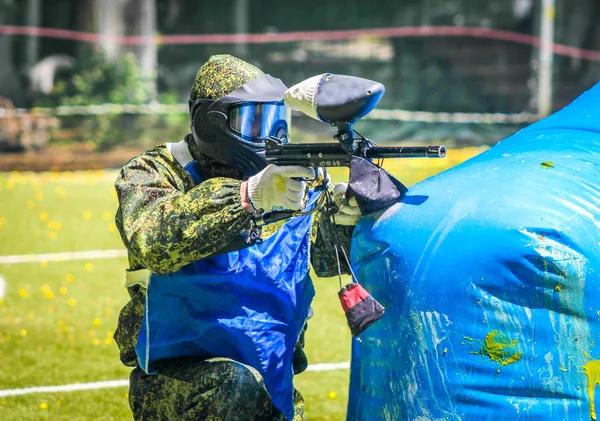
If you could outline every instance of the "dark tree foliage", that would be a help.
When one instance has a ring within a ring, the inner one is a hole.
[[[386,93],[380,106],[432,111],[505,112],[535,111],[535,70],[531,68],[537,56],[537,49],[528,45],[498,40],[451,37],[384,37],[376,39],[249,44],[243,48],[232,44],[222,44],[159,46],[158,89],[177,92],[179,99],[184,100],[196,71],[212,54],[227,53],[239,55],[291,84],[318,73],[327,72],[351,74],[378,80],[386,84]],[[270,0],[246,0],[246,25],[248,32],[258,34],[303,31],[314,31],[416,26],[468,26],[499,29],[533,35],[538,33],[540,0],[373,0],[312,0],[292,1]],[[194,0],[156,0],[158,32],[162,34],[231,34],[238,32],[239,2],[235,0],[220,1]],[[556,42],[593,50],[600,50],[600,27],[596,23],[600,14],[600,2],[593,0],[557,0],[556,25]],[[569,57],[555,56],[554,75],[555,109],[565,104],[597,81],[598,63]],[[95,0],[55,0],[42,2],[42,26],[87,31],[98,31],[93,14]],[[40,58],[58,53],[81,57],[84,43],[52,39],[41,39]],[[5,45],[0,62],[10,60],[16,74],[23,71],[24,37],[13,37]],[[26,1],[0,0],[0,17],[4,23],[23,24]],[[521,5],[520,13],[516,8],[517,3]]]

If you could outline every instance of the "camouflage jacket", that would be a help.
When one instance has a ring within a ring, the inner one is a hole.
[[[252,216],[241,207],[240,187],[244,177],[239,171],[217,163],[199,152],[192,138],[189,134],[185,139],[193,158],[200,163],[206,180],[197,186],[191,176],[176,160],[164,145],[158,146],[134,158],[123,167],[115,182],[119,205],[116,217],[116,223],[123,241],[128,251],[129,274],[144,268],[158,274],[171,273],[190,263],[207,257],[239,239],[240,233],[251,229]],[[120,313],[115,339],[120,349],[122,363],[128,366],[137,366],[135,347],[142,320],[146,289],[142,284],[128,285],[128,291],[131,298]],[[337,276],[338,268],[331,233],[321,226],[318,213],[311,241],[311,263],[318,277]],[[337,226],[336,231],[348,251],[353,227]],[[303,334],[294,355],[295,371],[306,364],[303,351]],[[263,227],[261,238],[266,238],[277,230],[277,225]],[[341,264],[342,273],[348,273],[349,269],[342,259]]]

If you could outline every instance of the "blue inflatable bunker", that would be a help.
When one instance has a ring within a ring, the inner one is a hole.
[[[353,342],[348,421],[401,421],[518,420],[587,421],[596,419],[595,392],[600,380],[600,85],[596,86],[564,109],[516,133],[475,158],[411,187],[402,201],[382,212],[363,218],[354,234],[351,257],[358,278],[374,297],[386,307],[386,315]]]

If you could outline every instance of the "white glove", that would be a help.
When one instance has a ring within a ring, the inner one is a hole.
[[[357,224],[362,215],[355,198],[353,197],[348,200],[345,199],[345,195],[348,185],[347,183],[339,183],[334,185],[331,189],[335,203],[339,206],[339,211],[334,215],[336,224],[338,225],[353,226]]]
[[[298,210],[302,208],[305,195],[306,185],[305,181],[297,180],[292,178],[315,178],[315,172],[312,168],[300,166],[278,166],[271,164],[256,175],[249,178],[247,182],[247,195],[250,202],[255,210],[263,209],[264,211],[279,210],[283,209]]]

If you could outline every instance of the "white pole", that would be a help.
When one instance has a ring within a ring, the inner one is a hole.
[[[554,27],[555,15],[555,0],[542,0],[540,37],[541,41],[539,53],[538,88],[538,98],[537,98],[539,118],[543,118],[549,115],[552,111],[552,103],[553,93],[552,89],[553,63]]]
[[[100,41],[100,45],[106,57],[110,59],[115,59],[121,54],[121,45],[115,41],[114,37],[124,34],[124,26],[123,17],[124,13],[122,1],[110,0],[93,0],[95,23],[97,30],[101,35]]]
[[[31,36],[27,38],[26,49],[26,66],[28,70],[35,65],[38,60],[39,52],[39,36]],[[41,17],[40,10],[41,7],[40,0],[28,0],[27,4],[26,19],[26,24],[29,26],[39,26]]]
[[[143,0],[137,3],[139,16],[139,35],[147,37],[148,41],[140,47],[140,60],[142,69],[146,75],[151,76],[155,75],[157,64],[157,48],[153,39],[152,39],[156,31],[156,4],[155,0]]]
[[[235,32],[236,32],[238,41],[234,47],[236,56],[243,58],[247,56],[249,51],[248,47],[246,34],[249,32],[249,0],[235,0],[234,11]]]

